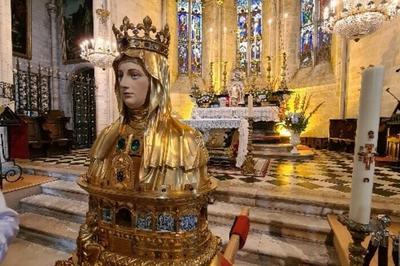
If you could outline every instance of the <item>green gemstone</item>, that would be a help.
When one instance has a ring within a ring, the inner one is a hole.
[[[134,140],[133,140],[131,144],[131,148],[132,152],[137,152],[139,150],[140,146],[140,141],[136,139]]]
[[[118,142],[117,143],[117,149],[121,150],[125,148],[125,139],[123,138],[119,138]]]

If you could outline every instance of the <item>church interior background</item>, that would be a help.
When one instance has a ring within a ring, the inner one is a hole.
[[[338,30],[332,24],[335,18],[368,8],[383,7],[378,0],[374,4],[361,0],[267,0],[0,0],[0,86],[2,147],[0,183],[7,205],[19,213],[20,229],[2,265],[54,265],[55,261],[68,258],[76,248],[76,239],[88,207],[88,194],[75,183],[76,178],[85,172],[89,163],[89,150],[98,134],[119,116],[114,90],[115,76],[110,64],[116,51],[112,24],[119,26],[125,16],[137,25],[148,15],[157,29],[168,23],[171,36],[168,57],[172,111],[174,117],[202,132],[210,156],[208,173],[218,180],[218,187],[212,196],[207,215],[210,231],[222,238],[222,245],[227,244],[232,223],[242,207],[250,207],[250,229],[245,246],[236,255],[235,265],[349,265],[348,245],[353,239],[341,218],[349,211],[349,205],[357,201],[371,211],[372,225],[382,222],[380,214],[389,215],[392,225],[371,227],[373,232],[364,241],[365,247],[375,239],[381,253],[389,252],[388,265],[399,265],[395,258],[400,238],[400,124],[399,120],[400,74],[400,9],[397,1],[388,1],[392,8],[391,15],[385,14],[376,30],[356,36],[350,34],[359,24],[352,22]],[[363,127],[357,124],[362,111],[366,120],[377,116],[373,150],[360,150],[356,144]],[[378,66],[384,67],[379,97],[366,102],[360,97],[368,73]],[[355,161],[372,169],[372,176],[355,183]],[[105,47],[107,57],[89,56],[92,38]],[[306,108],[307,122],[301,130],[290,128],[302,118],[292,113],[300,113]],[[379,240],[379,229],[386,233],[386,242]],[[378,265],[377,251],[370,265]],[[356,193],[357,189],[372,192],[367,195]],[[377,115],[370,114],[376,105],[378,109]],[[354,10],[343,13],[344,6]]]

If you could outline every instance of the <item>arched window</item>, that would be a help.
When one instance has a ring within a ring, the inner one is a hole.
[[[180,74],[201,73],[202,67],[201,58],[202,60],[202,0],[178,0],[177,4],[178,30],[178,58],[179,72]]]
[[[260,72],[260,67],[262,44],[262,0],[236,0],[237,20],[237,51],[236,55],[237,59],[237,67],[249,74],[250,73],[256,73]]]
[[[330,0],[300,0],[301,6],[300,46],[300,66],[305,67],[312,66],[322,61],[326,61],[330,59],[331,34],[324,25],[325,25],[329,19],[330,7]]]

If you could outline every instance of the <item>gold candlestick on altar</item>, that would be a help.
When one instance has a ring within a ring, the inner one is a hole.
[[[282,57],[281,75],[280,85],[279,86],[279,90],[287,90],[288,88],[286,79],[287,63],[287,57],[286,52],[283,52]]]
[[[223,93],[226,93],[226,89],[227,85],[226,86],[227,78],[227,61],[224,61],[223,64]]]
[[[213,92],[214,87],[213,80],[213,62],[210,62],[210,70],[209,74],[210,78],[210,86],[209,88],[210,92]]]
[[[271,62],[271,56],[267,56],[267,79],[268,87],[271,87],[272,89],[272,83],[271,85],[272,80],[271,71],[272,71]]]

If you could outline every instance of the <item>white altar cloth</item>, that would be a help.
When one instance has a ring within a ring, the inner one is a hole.
[[[246,118],[248,115],[248,107],[227,107],[205,108],[198,108],[194,107],[192,111],[192,119],[233,119],[238,118],[236,119]],[[275,106],[267,106],[265,107],[254,107],[253,110],[254,113],[253,116],[254,121],[258,122],[259,121],[280,121],[278,116],[279,112],[279,107]]]

